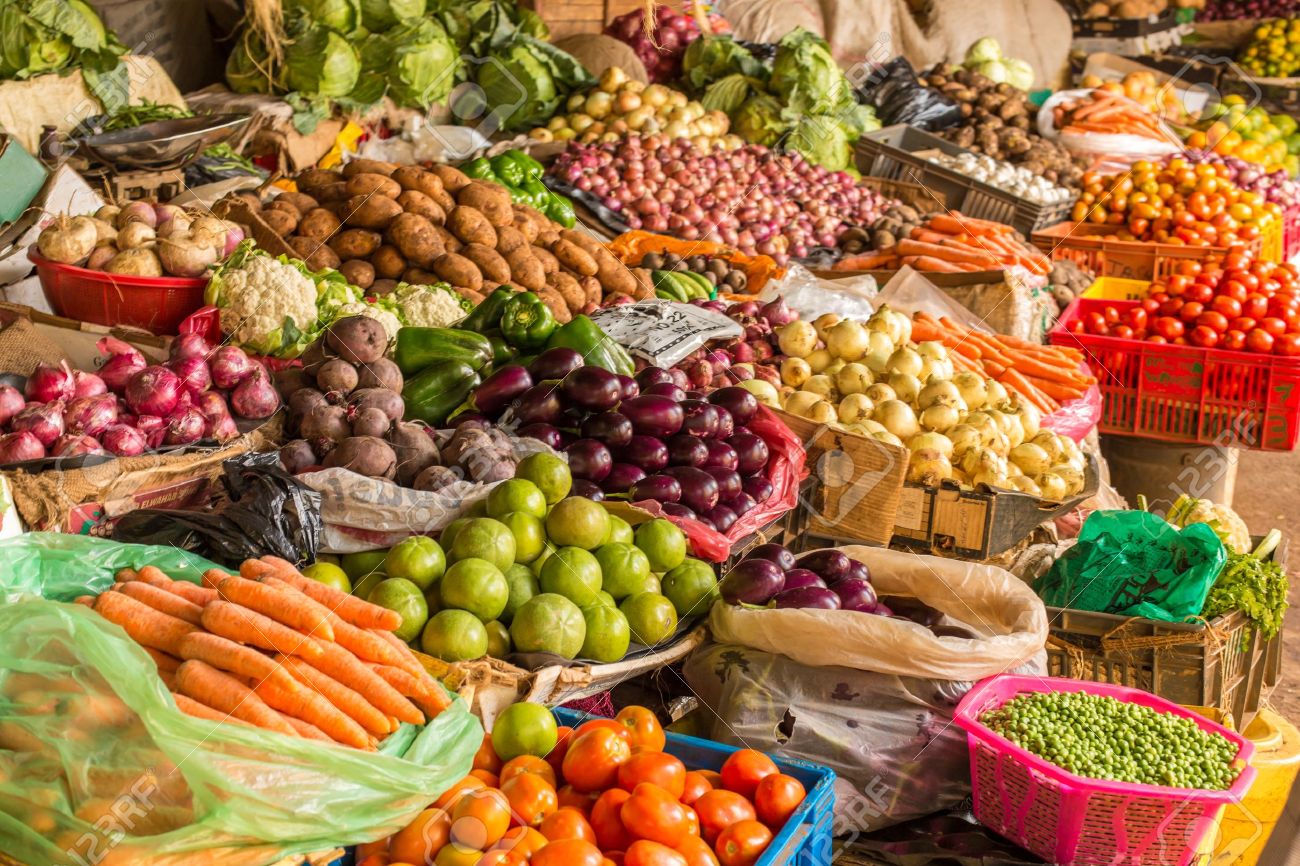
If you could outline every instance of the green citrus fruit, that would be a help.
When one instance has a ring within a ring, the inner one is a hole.
[[[409,641],[418,635],[428,619],[429,614],[427,603],[419,586],[404,578],[389,578],[380,582],[369,595],[367,600],[374,604],[395,611],[402,616],[402,624],[394,633],[404,641]]]
[[[520,564],[514,564],[504,572],[509,590],[506,605],[499,618],[504,622],[509,623],[513,618],[514,614],[524,602],[541,592],[537,579],[528,567]]]
[[[442,531],[439,537],[439,542],[445,552],[450,553],[454,540],[455,536],[460,530],[464,526],[473,518],[469,517],[460,517],[450,522]]]
[[[540,578],[540,587],[544,593],[555,593],[565,597],[582,607],[592,603],[596,600],[595,594],[602,588],[602,573],[596,558],[589,552],[577,547],[561,547],[543,566]]]
[[[487,654],[494,658],[503,659],[511,652],[511,645],[509,632],[506,626],[499,621],[495,620],[484,624],[488,639]]]
[[[515,562],[515,541],[512,532],[502,523],[492,518],[471,518],[456,534],[452,544],[450,559],[454,561],[469,558],[477,558],[487,560],[503,571]]]
[[[719,595],[717,579],[712,567],[699,559],[688,558],[680,565],[665,574],[662,580],[662,592],[672,603],[679,617],[707,614],[712,603]]]
[[[660,518],[649,521],[638,526],[634,532],[635,545],[643,551],[649,559],[651,571],[658,573],[666,572],[678,566],[684,561],[687,551],[686,537],[682,530],[668,520]]]
[[[367,574],[354,584],[352,594],[360,598],[368,600],[369,596],[378,585],[388,577],[383,571],[376,570]]]
[[[533,561],[542,553],[546,540],[545,528],[541,519],[523,511],[512,511],[497,518],[511,531],[515,541],[515,562],[525,564]]]
[[[522,756],[546,757],[555,747],[558,740],[558,730],[554,717],[548,709],[540,704],[523,702],[510,705],[496,718],[491,735],[493,749],[503,762]]]
[[[384,570],[390,578],[403,578],[411,581],[422,589],[426,589],[441,577],[446,569],[446,559],[443,549],[435,540],[426,536],[412,536],[392,546],[384,560]]]
[[[621,543],[632,544],[634,540],[634,534],[631,525],[621,518],[609,513],[609,529],[603,543]]]
[[[482,622],[471,613],[461,610],[443,610],[434,615],[425,626],[420,638],[421,648],[427,654],[448,662],[463,661],[481,658],[488,650],[488,634]]]
[[[351,593],[351,582],[348,575],[342,567],[331,563],[318,560],[315,564],[302,569],[302,575],[346,593]]]
[[[617,600],[645,590],[646,579],[650,576],[649,560],[641,550],[631,544],[619,542],[612,542],[603,545],[595,550],[595,558],[600,567],[603,579],[601,588],[608,592]]]
[[[585,621],[579,607],[563,596],[552,593],[542,593],[526,601],[515,614],[510,627],[510,636],[517,652],[546,652],[556,654],[568,659],[576,658],[585,640]]]
[[[341,557],[340,565],[354,583],[374,571],[382,569],[387,550],[377,550],[346,554]]]
[[[515,478],[529,480],[540,489],[548,504],[554,504],[564,499],[568,494],[572,486],[572,477],[567,463],[556,455],[547,453],[537,453],[524,458],[516,467]]]
[[[492,489],[487,498],[486,510],[487,516],[499,519],[504,515],[511,512],[524,512],[540,519],[545,517],[547,505],[545,497],[537,485],[526,479],[517,477],[502,482]]]
[[[555,505],[546,518],[546,528],[549,539],[558,546],[575,546],[590,550],[600,545],[609,530],[609,514],[599,503],[580,497],[569,497]]]
[[[508,600],[509,588],[506,578],[496,566],[486,560],[475,558],[467,558],[456,562],[451,566],[438,584],[438,594],[442,608],[453,608],[468,611],[484,622],[495,620],[500,616]]]
[[[678,619],[673,604],[663,595],[651,592],[643,592],[624,599],[619,608],[627,618],[631,632],[632,639],[645,646],[653,646],[672,636],[676,630]]]
[[[611,663],[619,661],[626,655],[630,642],[630,630],[628,622],[624,614],[616,608],[602,603],[596,603],[581,609],[586,625],[586,636],[579,654],[580,658],[589,659],[603,663]]]

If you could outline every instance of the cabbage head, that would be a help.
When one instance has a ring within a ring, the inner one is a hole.
[[[682,66],[682,77],[689,84],[692,91],[698,93],[707,89],[713,83],[736,74],[757,78],[765,77],[767,69],[752,55],[749,50],[729,36],[701,36],[690,43],[683,57]]]
[[[517,11],[519,16],[518,27],[520,32],[541,40],[547,40],[550,36],[549,28],[542,17],[532,9],[519,6]]]
[[[282,6],[286,14],[302,13],[314,24],[319,24],[346,35],[357,29],[362,24],[362,12],[360,0],[282,0]]]
[[[701,98],[701,104],[706,111],[718,110],[730,115],[742,106],[752,91],[750,78],[740,72],[724,77],[710,84]]]
[[[851,164],[856,134],[852,134],[839,117],[830,115],[811,115],[801,117],[794,127],[787,141],[787,146],[803,155],[808,161],[836,171],[843,170]]]
[[[572,90],[594,84],[594,79],[575,58],[553,45],[517,31],[509,41],[476,63],[473,75],[486,109],[498,129],[513,130],[541,125],[553,115],[563,99]],[[454,111],[467,120],[475,117],[454,107]]]
[[[460,57],[455,45],[443,27],[432,19],[423,19],[396,27],[384,34],[392,48],[387,78],[389,95],[396,104],[405,107],[427,109],[430,105],[444,101],[455,83],[460,63]]]
[[[782,117],[782,106],[775,98],[767,94],[760,94],[751,98],[742,105],[733,117],[732,131],[748,142],[768,146],[775,145],[790,126]]]
[[[69,64],[74,49],[71,40],[64,34],[45,26],[25,13],[16,5],[6,5],[0,11],[0,78],[26,78],[58,70]]]
[[[787,108],[797,114],[824,114],[837,111],[853,100],[851,88],[833,57],[825,40],[802,28],[797,28],[780,40],[773,62],[770,84],[771,90],[781,97]]]
[[[972,70],[979,73],[995,83],[1002,83],[1009,81],[1009,73],[1008,68],[1002,60],[992,60],[978,63],[971,67]]]
[[[426,0],[361,0],[361,20],[365,28],[373,33],[385,31],[400,23],[420,18],[426,13]]]
[[[315,25],[297,34],[286,51],[286,84],[289,90],[308,95],[318,95],[332,98],[345,97],[355,89],[360,73],[360,59],[348,39],[327,27]]]
[[[1003,62],[1008,74],[1008,82],[1019,89],[1028,91],[1033,85],[1035,77],[1033,68],[1028,62],[1017,58],[1005,58]]]
[[[964,64],[968,66],[989,61],[996,61],[1002,58],[1002,50],[997,40],[992,37],[983,37],[970,46],[966,54]]]

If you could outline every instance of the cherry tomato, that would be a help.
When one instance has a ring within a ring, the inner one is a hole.
[[[689,832],[688,807],[684,806],[669,792],[653,783],[643,782],[634,789],[631,796],[621,805],[619,813],[625,828],[634,837],[659,842],[670,847],[676,847]]]
[[[1157,334],[1167,340],[1173,340],[1183,335],[1185,329],[1183,323],[1178,319],[1168,316],[1162,316],[1155,321],[1153,327]]]
[[[1154,334],[1147,337],[1147,341],[1152,343],[1163,344],[1169,342],[1166,338],[1158,334]]]
[[[1243,306],[1242,302],[1234,298],[1224,295],[1220,295],[1213,298],[1210,308],[1229,319],[1235,318],[1243,314]]]
[[[1268,299],[1264,294],[1252,293],[1247,296],[1246,300],[1242,305],[1242,315],[1258,319],[1266,315],[1268,304]]]
[[[778,773],[765,777],[760,782],[755,794],[755,806],[759,819],[775,832],[779,832],[786,822],[795,812],[806,796],[806,791],[803,785],[793,777]]]
[[[1228,350],[1239,351],[1244,348],[1246,335],[1243,331],[1236,329],[1229,329],[1223,336],[1220,343],[1220,347]]]
[[[751,749],[741,749],[731,754],[721,768],[723,787],[752,799],[753,794],[762,778],[779,772],[774,762],[764,753]]]
[[[1281,356],[1292,357],[1300,356],[1300,333],[1287,333],[1276,338],[1273,349],[1274,353]]]
[[[1132,339],[1135,333],[1134,329],[1128,325],[1118,324],[1111,328],[1109,336],[1125,339]]]
[[[1155,302],[1157,307],[1160,304],[1170,299],[1170,294],[1166,292],[1153,292],[1149,294],[1148,299]],[[1149,309],[1148,312],[1154,312],[1154,309]],[[1144,307],[1146,305],[1144,299]]]
[[[1136,330],[1140,330],[1146,327],[1148,319],[1148,311],[1142,307],[1138,306],[1130,309],[1127,316],[1127,324]]]
[[[1189,287],[1183,296],[1185,301],[1193,301],[1204,304],[1210,302],[1214,295],[1214,290],[1208,286],[1197,283]]]
[[[1263,354],[1271,353],[1275,342],[1274,335],[1270,333],[1262,328],[1255,328],[1246,335],[1245,346],[1247,351]]]
[[[1193,328],[1188,337],[1189,341],[1194,345],[1205,348],[1210,348],[1215,346],[1219,340],[1219,332],[1209,327],[1200,325]]]
[[[1195,325],[1209,328],[1217,333],[1221,333],[1227,330],[1229,326],[1228,320],[1222,313],[1211,310],[1203,313],[1197,317]]]
[[[1287,324],[1285,319],[1276,317],[1266,317],[1260,321],[1260,328],[1275,337],[1286,333],[1287,329]]]
[[[715,850],[722,866],[752,866],[771,842],[773,835],[769,829],[757,821],[740,821],[724,830],[715,844]]]

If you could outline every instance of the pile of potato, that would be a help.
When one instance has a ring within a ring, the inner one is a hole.
[[[390,292],[398,280],[418,286],[446,282],[475,304],[500,285],[537,293],[561,322],[569,321],[572,315],[600,304],[606,295],[625,294],[637,300],[654,296],[649,274],[631,271],[593,237],[579,231],[565,229],[530,206],[513,203],[507,188],[487,180],[472,180],[453,166],[435,165],[428,169],[358,158],[339,170],[308,169],[295,179],[298,191],[282,193],[265,202],[246,192],[239,195],[312,269],[336,268],[353,284],[374,295]]]
[[[896,202],[884,209],[879,218],[868,227],[852,227],[843,232],[837,239],[837,245],[845,254],[855,254],[870,250],[886,249],[893,246],[901,239],[908,238],[914,229],[922,227],[926,217],[914,208],[901,202]]]
[[[1083,169],[1063,146],[1043,138],[1034,131],[1037,109],[1029,102],[1027,93],[1006,82],[997,83],[978,72],[960,67],[952,66],[947,68],[937,67],[921,78],[923,85],[940,91],[958,103],[967,119],[963,124],[940,131],[939,135],[960,146],[1024,168],[1060,185],[1074,189],[1080,188]]]

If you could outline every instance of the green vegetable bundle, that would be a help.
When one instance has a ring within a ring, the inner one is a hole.
[[[1207,595],[1202,617],[1208,619],[1240,609],[1260,632],[1264,639],[1271,639],[1280,632],[1288,602],[1289,580],[1283,568],[1274,559],[1264,559],[1277,543],[1281,535],[1274,529],[1255,551],[1247,554],[1229,553],[1227,562]]]
[[[128,93],[127,69],[119,60],[127,50],[105,26],[94,10],[82,0],[0,0],[0,79],[23,79],[79,68],[91,93],[105,105],[125,104]]]

